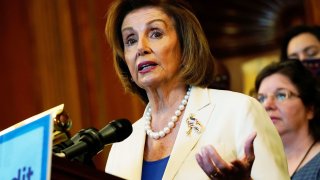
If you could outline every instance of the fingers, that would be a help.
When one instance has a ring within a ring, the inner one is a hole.
[[[196,159],[199,165],[203,170],[206,174],[209,174],[212,169],[213,168],[209,169],[210,167],[211,166],[207,166],[204,161],[202,155],[201,157],[200,153],[197,153],[196,155]]]
[[[215,170],[215,167],[211,160],[211,159],[205,151],[204,148],[202,148],[200,153],[197,153],[196,156],[197,161],[200,166],[207,175],[208,175]]]
[[[216,168],[220,169],[224,169],[228,168],[229,164],[223,160],[219,154],[213,146],[209,145],[203,148],[207,155],[214,163],[216,167]]]
[[[196,159],[198,163],[203,170],[211,179],[215,179],[219,178],[224,177],[224,171],[226,170],[228,171],[230,165],[224,161],[218,153],[215,148],[214,148],[210,145],[206,145],[208,146],[204,146],[201,150],[201,152],[196,154]]]
[[[245,143],[244,148],[245,155],[242,160],[238,159],[230,163],[223,160],[217,151],[213,146],[209,145],[202,147],[200,152],[196,154],[196,159],[199,165],[208,176],[212,179],[227,179],[225,178],[234,179],[250,179],[251,170],[253,163],[255,159],[254,148],[253,143],[258,133],[254,132],[248,137]]]
[[[254,151],[254,147],[253,143],[257,135],[257,133],[256,132],[252,132],[254,133],[250,134],[245,143],[244,151],[245,153],[245,157],[244,157],[248,163],[252,165],[254,161],[255,157]]]
[[[196,154],[196,159],[199,165],[207,175],[207,176],[211,178],[210,179],[214,180],[215,179],[219,179],[220,175],[220,173],[219,173],[217,168],[212,164],[212,163],[211,161],[209,165],[207,164],[208,162],[207,160],[203,160],[206,158],[199,153]]]

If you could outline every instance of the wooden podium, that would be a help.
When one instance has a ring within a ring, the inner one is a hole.
[[[121,178],[115,176],[85,165],[77,162],[72,162],[69,160],[52,155],[51,179],[54,180],[59,180],[63,179],[74,180],[80,180],[84,179],[89,180],[93,179],[96,180],[102,179],[106,180],[120,180]]]

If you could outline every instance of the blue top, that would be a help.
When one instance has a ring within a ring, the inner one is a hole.
[[[170,156],[167,157],[156,161],[143,161],[142,174],[142,180],[161,180],[163,175],[168,161]]]
[[[294,176],[290,178],[293,180],[319,180],[320,178],[320,152],[314,157],[306,164],[293,175]]]

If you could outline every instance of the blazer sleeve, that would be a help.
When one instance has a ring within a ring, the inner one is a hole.
[[[253,179],[279,179],[283,180],[290,179],[288,172],[287,162],[282,142],[277,130],[273,124],[265,110],[260,103],[253,98],[249,97],[247,109],[245,111],[246,120],[252,122],[253,129],[257,132],[257,136],[254,142],[255,161],[254,162],[251,175],[252,175]]]

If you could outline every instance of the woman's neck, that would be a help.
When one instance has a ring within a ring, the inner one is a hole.
[[[297,171],[300,167],[304,165],[307,161],[309,154],[313,147],[314,142],[315,142],[314,138],[310,135],[300,134],[295,134],[295,136],[281,136],[284,146],[285,153],[287,158],[289,173],[291,175]]]
[[[167,110],[168,109],[172,108],[170,107],[176,107],[173,105],[179,104],[182,99],[183,99],[186,92],[187,88],[185,85],[181,85],[181,86],[169,89],[170,88],[165,88],[151,89],[147,90],[148,100],[149,98],[149,104],[152,108],[154,114],[155,113],[159,112],[160,114]]]

